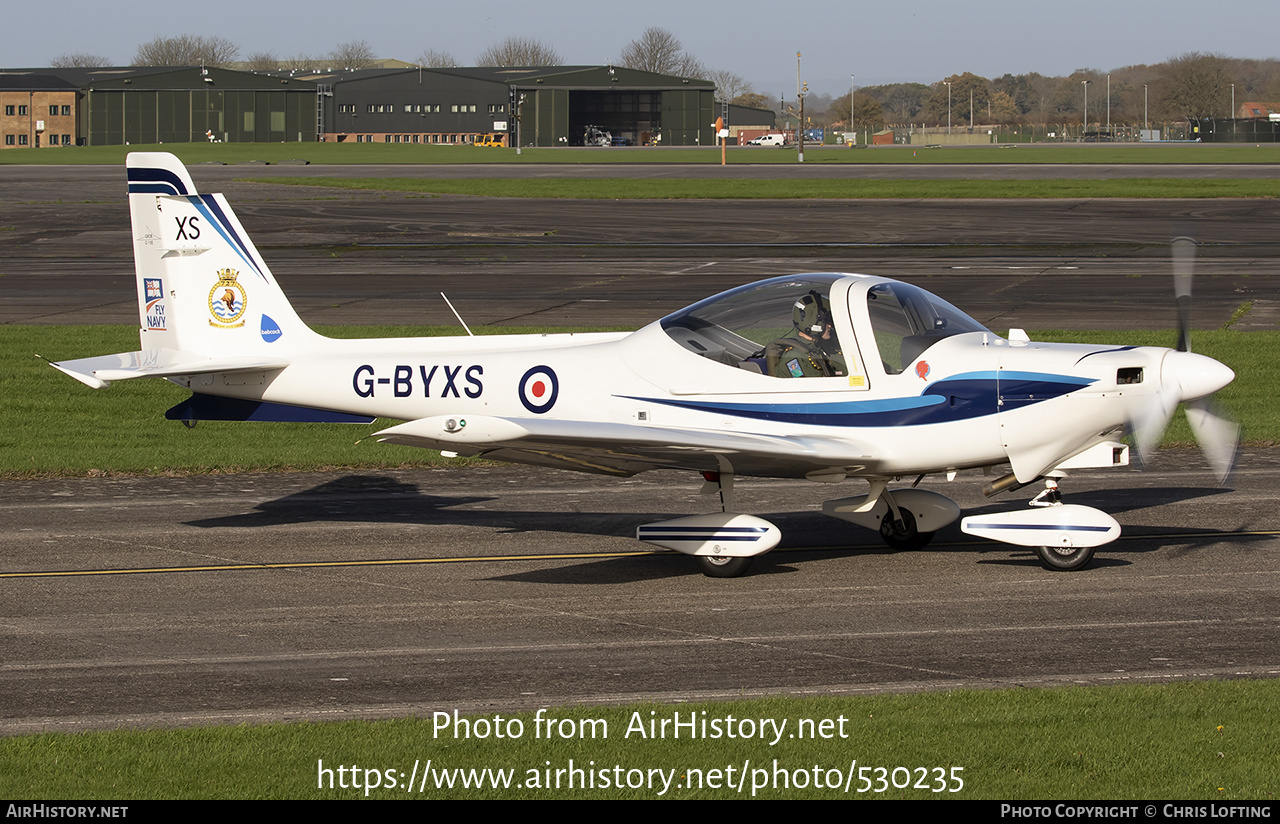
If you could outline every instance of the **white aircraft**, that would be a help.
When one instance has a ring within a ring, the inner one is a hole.
[[[118,380],[157,376],[191,389],[194,395],[166,413],[178,420],[404,420],[375,434],[382,442],[438,449],[448,456],[464,455],[620,476],[661,468],[697,470],[720,496],[719,512],[640,526],[638,539],[695,556],[708,576],[734,577],[780,541],[780,531],[765,519],[736,512],[733,481],[737,475],[795,478],[830,484],[856,477],[870,482],[869,494],[826,501],[822,512],[878,531],[891,548],[920,548],[961,514],[955,501],[913,485],[890,490],[891,481],[1010,467],[985,485],[988,495],[1046,481],[1030,508],[966,517],[960,527],[967,533],[1034,549],[1048,569],[1078,570],[1121,531],[1114,518],[1094,508],[1060,503],[1055,482],[1069,469],[1127,465],[1130,448],[1119,439],[1130,432],[1141,455],[1153,451],[1178,404],[1186,402],[1189,419],[1221,481],[1233,463],[1239,427],[1214,410],[1208,396],[1233,381],[1234,373],[1219,362],[1190,352],[1186,342],[1190,266],[1185,243],[1174,248],[1183,333],[1178,349],[1036,343],[1015,328],[1006,341],[948,303],[912,284],[858,274],[803,274],[773,278],[721,293],[630,333],[337,340],[317,335],[300,320],[222,195],[198,193],[185,168],[169,153],[133,153],[127,162],[140,322],[140,351],[55,363],[54,367],[96,389]]]

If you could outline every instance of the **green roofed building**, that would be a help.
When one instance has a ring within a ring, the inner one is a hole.
[[[675,77],[610,66],[561,66],[553,67],[480,67],[358,70],[305,75],[318,84],[325,96],[323,141],[470,144],[487,135],[510,147],[518,140],[524,146],[599,145],[714,145],[714,84],[710,81]]]
[[[407,68],[255,72],[195,66],[0,70],[0,90],[15,98],[13,121],[2,124],[16,146],[37,145],[33,113],[47,112],[49,133],[58,132],[58,145],[106,145],[205,142],[362,142],[515,146],[618,145],[714,146],[714,83],[610,66]],[[59,90],[58,101],[36,101],[29,87]]]

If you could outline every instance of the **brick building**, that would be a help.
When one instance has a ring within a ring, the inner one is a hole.
[[[0,72],[0,149],[75,145],[76,140],[79,91],[74,84],[50,74]]]

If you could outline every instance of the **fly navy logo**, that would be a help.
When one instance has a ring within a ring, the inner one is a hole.
[[[238,328],[244,326],[243,319],[247,304],[247,295],[244,289],[236,280],[238,272],[231,269],[218,270],[218,280],[209,293],[208,306],[213,317],[208,323],[215,328]]]
[[[153,331],[166,331],[166,314],[163,291],[162,278],[144,278],[144,286],[145,300],[144,313],[146,325],[146,329]]]

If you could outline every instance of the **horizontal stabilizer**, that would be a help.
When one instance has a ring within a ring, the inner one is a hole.
[[[103,388],[113,381],[149,377],[174,377],[188,375],[270,370],[283,368],[289,364],[287,360],[250,356],[209,358],[169,349],[154,349],[50,363],[53,367],[93,388]]]
[[[202,421],[342,423],[371,424],[376,418],[305,407],[234,398],[220,397],[197,393],[166,411],[165,416],[168,420]]]

